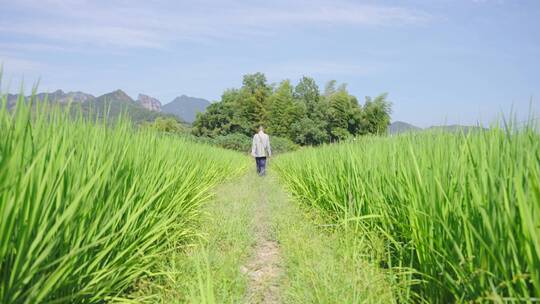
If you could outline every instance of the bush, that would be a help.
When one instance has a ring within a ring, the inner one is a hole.
[[[230,149],[242,152],[246,152],[246,153],[251,151],[251,146],[252,142],[251,138],[243,134],[236,133],[220,136],[213,139],[212,143],[223,148]]]
[[[246,153],[250,153],[252,145],[252,138],[243,134],[239,133],[235,133],[231,134],[219,136],[214,138],[204,137],[194,137],[196,141],[219,146],[220,147]],[[270,136],[271,145],[272,149],[272,153],[277,154],[283,153],[296,150],[299,146],[295,144],[288,139],[280,137],[274,136]]]
[[[176,134],[188,134],[190,131],[177,120],[173,118],[167,118],[157,117],[154,122],[146,122],[141,126],[144,128],[148,128],[153,129],[159,132],[162,132]]]
[[[290,140],[286,138],[274,136],[270,136],[271,142],[272,152],[276,154],[284,153],[286,152],[290,152],[298,149],[299,147],[298,145],[294,143]]]

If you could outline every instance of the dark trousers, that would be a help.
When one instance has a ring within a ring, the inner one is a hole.
[[[260,176],[264,176],[266,172],[265,173],[266,165],[266,157],[256,157],[256,162],[257,172]]]

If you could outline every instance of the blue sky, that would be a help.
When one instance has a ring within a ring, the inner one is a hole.
[[[2,90],[18,91],[23,78],[27,87],[40,78],[40,91],[79,90],[98,95],[120,88],[132,96],[143,93],[156,97],[165,103],[182,94],[217,100],[225,88],[240,87],[242,75],[259,71],[265,73],[271,83],[290,78],[295,83],[303,74],[314,77],[322,89],[327,81],[332,79],[348,84],[349,91],[361,99],[387,92],[393,104],[393,120],[401,120],[424,126],[445,123],[473,124],[479,121],[486,123],[513,109],[521,120],[526,119],[531,102],[537,113],[540,108],[540,0],[496,0],[326,1],[316,0],[294,1],[176,1],[154,0],[139,1],[117,0],[102,1],[64,0],[0,0],[0,60],[4,66]]]

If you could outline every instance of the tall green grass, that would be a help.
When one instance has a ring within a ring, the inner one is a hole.
[[[361,226],[364,233],[375,234],[385,240],[387,256],[381,266],[396,269],[413,268],[417,274],[408,279],[422,281],[402,295],[402,301],[427,301],[433,303],[470,302],[540,301],[540,134],[531,127],[513,131],[498,129],[467,134],[428,133],[386,138],[363,138],[351,143],[306,150],[282,156],[274,163],[282,179],[300,201],[311,207],[323,210],[329,220],[341,226],[353,222]]]
[[[160,136],[150,131],[136,132],[126,119],[112,125],[79,117],[73,119],[68,110],[49,106],[32,106],[20,100],[13,112],[7,111],[5,96],[0,111],[0,303],[92,303],[118,299],[126,292],[137,278],[152,274],[158,256],[179,249],[197,233],[193,226],[198,217],[200,204],[207,199],[211,186],[246,167],[246,158],[237,153],[198,144],[172,137]]]

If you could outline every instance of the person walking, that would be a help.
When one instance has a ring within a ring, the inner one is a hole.
[[[255,158],[256,162],[257,173],[261,176],[264,176],[266,173],[266,165],[267,157],[271,157],[271,149],[269,136],[264,132],[264,128],[260,125],[258,133],[253,136],[252,147],[252,156]]]

